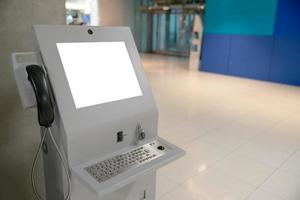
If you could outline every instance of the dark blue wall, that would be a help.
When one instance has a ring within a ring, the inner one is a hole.
[[[228,71],[228,62],[230,50],[230,44],[231,36],[229,35],[219,35],[205,34],[204,37],[202,51],[202,65],[201,70],[206,71],[219,73],[226,74]]]
[[[300,85],[300,0],[279,0],[278,3],[273,35],[248,35],[226,34],[205,34],[204,38],[202,56],[202,63],[201,70],[205,71],[237,76],[282,83],[296,85]]]
[[[298,0],[279,0],[277,10],[276,24],[275,25],[274,35],[278,36],[289,37],[300,37],[300,1]]]
[[[296,85],[300,85],[300,0],[279,0],[277,15],[274,33],[274,41],[273,56],[270,75],[270,79],[271,81],[289,84]]]

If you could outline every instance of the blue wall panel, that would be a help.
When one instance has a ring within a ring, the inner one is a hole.
[[[202,59],[201,70],[204,71],[227,74],[228,69],[228,59],[230,48],[230,42],[231,36],[229,35],[215,35],[205,34],[204,36],[202,50]]]
[[[275,42],[274,50],[273,51],[273,55],[272,66],[270,76],[271,81],[285,83],[287,84],[300,85],[300,37],[296,38],[292,38],[276,37]]]
[[[300,1],[298,0],[279,0],[278,7],[276,23],[275,28],[275,35],[280,36],[299,36],[300,34]]]
[[[229,69],[228,74],[238,76],[257,79],[264,80],[268,80],[269,75],[272,56],[273,41],[273,37],[269,36],[232,36],[229,61]]]
[[[275,0],[207,0],[207,9],[205,19],[205,35],[203,45],[201,70],[206,71],[238,76],[270,81],[296,85],[300,85],[300,0],[278,0],[278,8]]]
[[[204,20],[205,33],[214,34],[231,34],[254,35],[272,35],[273,33],[276,15],[277,0],[207,0],[206,7],[206,11],[205,15]]]

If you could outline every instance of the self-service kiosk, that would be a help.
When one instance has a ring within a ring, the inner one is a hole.
[[[35,188],[35,169],[36,161],[41,153],[43,154],[46,192],[46,200],[140,200],[144,199],[155,200],[156,170],[183,155],[184,151],[158,136],[158,111],[129,28],[123,27],[98,27],[35,25],[33,29],[34,33],[34,46],[35,52],[13,53],[12,58],[16,80],[23,107],[27,108],[37,106],[38,120],[41,127],[41,142],[34,160],[31,179],[34,191],[38,199],[44,199]]]

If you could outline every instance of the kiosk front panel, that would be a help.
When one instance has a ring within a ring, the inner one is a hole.
[[[156,169],[176,159],[184,154],[183,150],[158,137],[158,111],[135,45],[129,29],[125,27],[91,27],[34,25],[34,45],[37,56],[36,67],[30,67],[36,75],[32,77],[43,75],[45,79],[44,84],[50,89],[49,101],[53,106],[54,122],[42,124],[40,119],[43,147],[47,147],[47,152],[44,151],[44,160],[47,200],[61,200],[65,199],[80,200],[84,199],[91,200],[97,199],[108,200],[126,200],[155,199],[155,181]],[[37,91],[35,85],[43,79],[37,77],[32,83],[35,94],[40,115],[41,101],[39,99],[47,98]],[[28,72],[28,62],[24,66]],[[20,96],[26,93],[20,91]],[[19,56],[13,53],[13,57]],[[21,99],[33,99],[23,97]]]

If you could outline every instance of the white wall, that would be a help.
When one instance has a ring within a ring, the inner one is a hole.
[[[99,0],[99,7],[100,21],[100,25],[105,26],[128,26],[130,27],[133,34],[135,33],[135,0]]]
[[[30,170],[34,154],[36,150],[40,137],[36,109],[22,110],[14,79],[10,56],[12,52],[20,51],[19,52],[32,50],[32,24],[65,24],[65,0],[0,0],[0,154],[1,158],[0,167],[0,200],[16,200],[14,199],[30,200],[34,199],[30,183]],[[39,187],[43,191],[43,178],[42,167],[40,166],[37,175]]]

